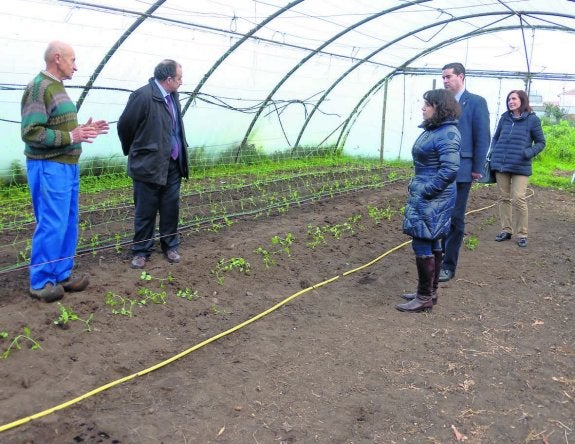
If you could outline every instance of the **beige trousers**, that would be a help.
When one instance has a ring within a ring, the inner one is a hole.
[[[528,233],[528,208],[526,200],[526,193],[529,177],[522,175],[496,172],[497,185],[500,193],[499,204],[499,209],[501,225],[502,230],[516,235],[519,237],[527,237]]]

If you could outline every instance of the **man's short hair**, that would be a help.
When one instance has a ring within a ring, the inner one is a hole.
[[[463,74],[464,78],[465,76],[465,69],[464,65],[458,62],[453,62],[455,63],[450,63],[445,65],[441,70],[452,69],[454,74],[456,75]]]
[[[174,78],[176,75],[177,68],[179,64],[173,60],[169,59],[165,59],[157,65],[154,71],[154,78],[159,81],[163,81],[170,77]]]

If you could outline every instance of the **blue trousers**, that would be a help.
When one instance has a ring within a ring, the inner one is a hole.
[[[65,164],[47,160],[29,160],[27,162],[27,176],[36,222],[36,227],[33,235],[31,249],[30,282],[31,288],[38,290],[44,288],[47,283],[55,284],[65,280],[69,277],[73,269],[78,237],[79,211],[79,166],[75,164]]]
[[[455,204],[451,217],[451,225],[450,230],[444,244],[444,255],[442,268],[455,272],[457,266],[460,249],[462,244],[465,232],[465,216],[468,198],[471,187],[471,182],[457,182],[457,192]]]
[[[133,180],[133,197],[135,206],[134,229],[134,235],[132,249],[133,255],[149,256],[153,249],[156,216],[159,212],[160,245],[163,252],[173,249],[177,249],[179,245],[179,237],[177,232],[179,219],[179,204],[181,176],[177,161],[171,160],[170,164],[166,186]]]
[[[431,240],[419,238],[413,238],[412,243],[412,247],[414,252],[416,256],[431,256],[435,253],[433,252],[442,250],[442,245],[440,239],[436,240]]]

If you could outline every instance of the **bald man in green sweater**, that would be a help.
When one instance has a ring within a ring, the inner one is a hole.
[[[82,151],[81,142],[90,142],[99,135],[107,133],[109,126],[105,120],[93,121],[91,117],[84,125],[78,125],[76,105],[69,98],[62,81],[71,78],[77,69],[75,53],[71,46],[63,42],[55,41],[49,44],[45,52],[46,69],[40,72],[28,85],[23,94],[21,105],[21,133],[25,146],[24,153],[27,159],[27,175],[37,227],[32,238],[29,293],[33,297],[49,303],[61,299],[66,291],[82,291],[89,285],[87,276],[72,276],[78,234],[79,212],[79,158]]]

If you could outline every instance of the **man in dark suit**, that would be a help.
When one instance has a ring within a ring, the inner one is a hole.
[[[473,181],[482,178],[481,173],[490,143],[490,132],[489,113],[486,101],[483,97],[469,92],[465,89],[465,67],[460,63],[449,63],[442,68],[442,77],[445,88],[453,93],[461,106],[461,114],[459,119],[458,128],[461,134],[460,157],[460,167],[456,178],[457,188],[457,194],[455,206],[452,213],[450,232],[444,242],[444,253],[443,264],[439,276],[439,282],[447,282],[454,277],[458,261],[459,253],[465,231],[465,215],[469,193]]]
[[[124,110],[117,123],[117,128],[123,151],[128,157],[128,175],[133,179],[135,212],[134,219],[134,234],[132,250],[134,256],[130,267],[136,269],[143,269],[153,249],[156,217],[159,212],[160,245],[165,257],[169,263],[179,263],[181,258],[177,250],[180,242],[178,234],[180,186],[182,177],[187,179],[189,174],[186,140],[177,89],[182,85],[182,66],[173,60],[167,59],[159,63],[154,70],[154,75],[147,84],[132,93]]]

